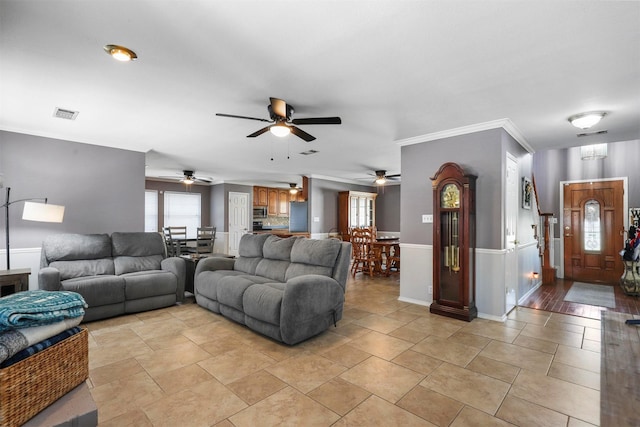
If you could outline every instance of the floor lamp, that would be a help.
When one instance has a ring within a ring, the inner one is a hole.
[[[64,206],[48,204],[46,198],[30,198],[10,201],[10,187],[6,187],[6,201],[1,207],[5,208],[6,230],[5,229],[6,245],[6,269],[10,271],[10,258],[9,215],[9,206],[15,203],[21,202],[25,202],[22,219],[26,220],[44,222],[62,223],[64,214]]]

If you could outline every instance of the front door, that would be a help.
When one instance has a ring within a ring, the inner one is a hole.
[[[623,247],[624,239],[624,182],[620,180],[565,183],[563,191],[564,204],[563,209],[564,277],[577,281],[609,283],[617,283],[624,269],[619,252]]]
[[[238,256],[238,251],[240,238],[249,231],[249,193],[242,193],[230,192],[229,195],[228,211],[229,223],[229,228],[228,253],[231,255]]]

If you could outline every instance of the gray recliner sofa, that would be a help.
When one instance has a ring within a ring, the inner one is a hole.
[[[299,237],[282,238],[267,234],[244,234],[239,242],[239,257],[235,259],[221,258],[208,258],[201,260],[196,268],[194,286],[196,302],[201,306],[231,319],[273,339],[292,345],[321,333],[342,318],[345,292],[351,254],[351,245],[335,239],[317,240]]]
[[[163,237],[157,233],[135,232],[126,233],[116,232],[110,236],[106,234],[64,234],[48,236],[43,243],[41,257],[41,268],[38,276],[39,288],[51,291],[62,290],[73,291],[82,295],[89,307],[85,311],[84,322],[170,306],[184,300],[184,288],[186,267],[184,259],[177,257],[167,258]]]

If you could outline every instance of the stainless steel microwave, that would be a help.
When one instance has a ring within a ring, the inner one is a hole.
[[[254,207],[253,210],[253,217],[256,218],[266,218],[267,216],[267,207]]]

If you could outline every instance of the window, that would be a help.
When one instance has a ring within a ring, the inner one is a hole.
[[[197,228],[201,226],[201,195],[197,193],[164,192],[164,226],[187,226],[187,238],[196,238]]]
[[[585,204],[584,211],[584,250],[592,252],[601,250],[601,230],[600,207],[599,201],[594,200],[590,200]]]
[[[145,190],[145,232],[158,232],[158,195],[157,191],[153,190]]]

